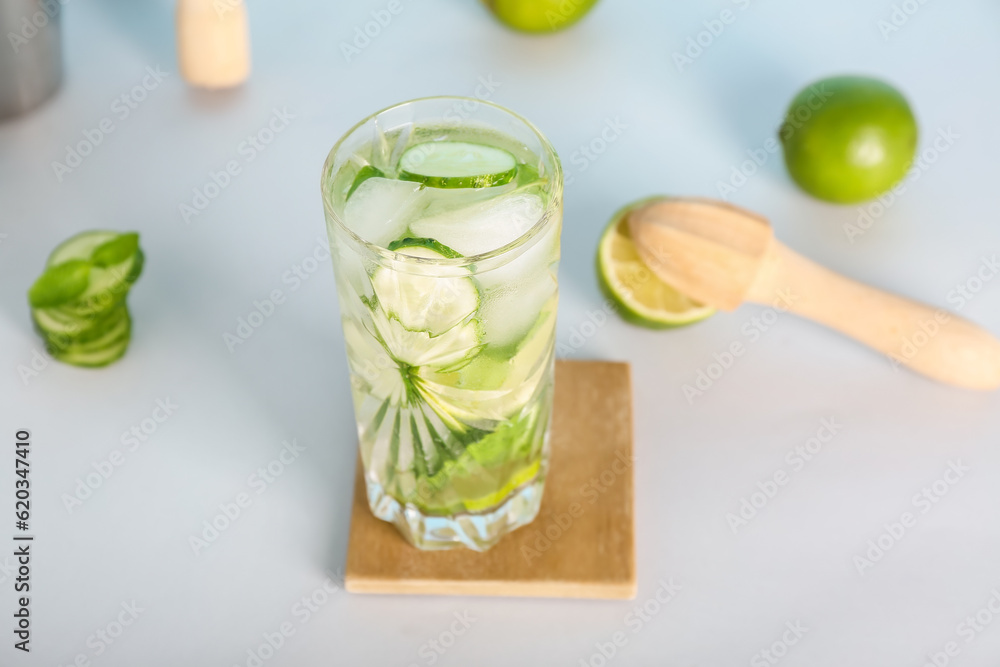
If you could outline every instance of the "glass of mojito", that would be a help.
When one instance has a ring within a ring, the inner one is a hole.
[[[562,211],[562,170],[554,148],[529,122],[501,107],[475,99],[440,97],[407,102],[379,112],[356,125],[333,147],[322,171],[322,193],[333,258],[369,505],[376,517],[394,524],[409,542],[422,549],[468,548],[485,551],[505,534],[533,520],[539,508],[548,462],[548,437],[552,405],[559,246]]]

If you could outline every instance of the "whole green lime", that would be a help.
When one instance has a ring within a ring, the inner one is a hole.
[[[596,4],[597,0],[483,0],[487,7],[505,24],[518,30],[535,33],[555,32],[576,23]]]
[[[907,100],[896,88],[882,81],[868,77],[840,76],[818,81],[800,91],[792,101],[780,130],[785,162],[791,176],[802,189],[820,199],[837,203],[856,203],[874,198],[893,187],[905,176],[915,155],[918,136],[917,124]]]

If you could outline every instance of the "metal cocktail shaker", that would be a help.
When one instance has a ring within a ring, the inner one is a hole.
[[[0,99],[0,119],[21,114],[41,104],[58,90],[62,79],[61,16],[62,4],[68,0],[0,0]]]

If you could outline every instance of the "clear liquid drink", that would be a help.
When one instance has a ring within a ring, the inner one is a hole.
[[[554,150],[533,125],[498,106],[463,98],[426,98],[389,108],[360,123],[333,148],[323,169],[322,190],[334,264],[369,503],[375,516],[395,524],[411,543],[426,550],[455,547],[486,550],[508,532],[531,521],[537,515],[547,469],[549,427],[552,407],[557,284],[562,204],[562,171]]]

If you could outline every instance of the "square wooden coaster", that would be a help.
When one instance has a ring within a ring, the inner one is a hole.
[[[463,549],[423,552],[407,544],[392,525],[375,518],[368,507],[360,462],[356,479],[345,574],[346,590],[357,593],[512,596],[632,599],[636,593],[633,499],[633,454],[631,380],[628,364],[603,362],[557,361],[551,448],[551,463],[539,515],[532,524],[514,531],[485,554]]]

